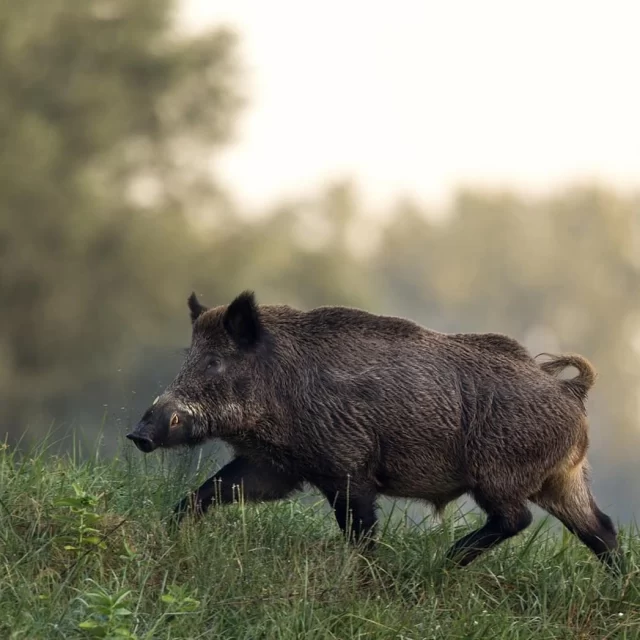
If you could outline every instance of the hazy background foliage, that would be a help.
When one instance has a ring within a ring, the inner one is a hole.
[[[449,210],[437,216],[404,199],[387,216],[370,217],[349,181],[322,186],[298,201],[276,202],[259,217],[246,217],[216,177],[216,157],[233,139],[234,126],[248,98],[243,81],[241,45],[231,32],[220,28],[196,37],[178,35],[172,24],[176,6],[170,0],[96,0],[90,1],[36,0],[0,3],[0,301],[0,386],[1,428],[10,442],[40,440],[53,423],[81,431],[91,444],[104,422],[104,449],[113,454],[119,437],[174,374],[191,335],[185,299],[194,288],[206,304],[224,304],[243,288],[254,288],[261,303],[286,303],[306,308],[327,303],[360,306],[376,312],[407,316],[440,331],[505,331],[535,351],[578,351],[591,359],[601,375],[590,401],[595,488],[603,509],[627,521],[638,511],[638,388],[640,373],[640,195],[621,194],[601,185],[580,185],[531,199],[513,193],[460,190]]]

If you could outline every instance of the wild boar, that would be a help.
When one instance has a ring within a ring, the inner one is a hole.
[[[307,483],[318,488],[332,504],[339,527],[353,541],[372,545],[376,524],[376,496],[382,495],[423,500],[440,510],[465,493],[488,515],[485,525],[458,540],[446,555],[461,566],[527,528],[533,519],[527,502],[537,504],[558,519],[612,569],[618,568],[617,532],[610,518],[597,507],[590,489],[587,458],[588,434],[585,399],[596,378],[593,367],[580,355],[553,356],[541,365],[515,340],[500,334],[447,334],[429,330],[407,319],[375,315],[358,309],[326,306],[303,312],[287,306],[257,305],[253,292],[243,292],[228,305],[207,309],[193,293],[188,300],[192,324],[192,343],[180,372],[128,436],[145,454],[159,447],[194,446],[216,437],[232,446],[236,457],[174,509],[178,523],[187,512],[201,516],[211,505],[233,502],[235,486],[242,485],[245,501],[281,500]],[[573,379],[560,379],[556,375],[569,366],[579,373]]]

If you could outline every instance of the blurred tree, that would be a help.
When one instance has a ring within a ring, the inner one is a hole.
[[[4,429],[19,435],[30,420],[29,437],[37,437],[45,416],[79,419],[81,426],[97,424],[106,403],[109,420],[134,420],[153,394],[173,377],[190,334],[185,299],[192,288],[210,305],[224,304],[241,289],[252,288],[263,303],[287,303],[305,308],[323,304],[345,304],[412,318],[440,331],[503,331],[523,340],[532,351],[577,351],[592,359],[601,375],[590,401],[594,470],[606,497],[629,514],[640,505],[633,489],[638,473],[636,469],[640,335],[640,200],[593,187],[572,188],[532,200],[508,192],[459,191],[446,217],[437,222],[413,202],[400,202],[383,225],[366,216],[350,183],[335,183],[308,197],[274,204],[261,218],[246,221],[211,175],[217,151],[228,141],[241,102],[234,37],[221,29],[196,38],[178,37],[173,28],[174,3],[167,0],[34,0],[0,4],[0,256],[3,266],[0,276],[0,401]]]
[[[212,234],[203,236],[198,261],[197,290],[212,304],[225,304],[243,288],[254,289],[261,303],[286,303],[304,308],[326,304],[359,304],[366,307],[373,304],[370,283],[365,265],[353,252],[349,237],[353,230],[352,225],[360,221],[361,210],[354,187],[348,182],[340,182],[329,186],[304,200],[282,203],[270,209],[259,219],[242,222],[237,218]],[[215,292],[207,292],[213,285]]]
[[[7,429],[19,430],[53,402],[61,402],[78,389],[79,382],[112,375],[116,363],[123,366],[135,343],[150,340],[169,311],[186,295],[193,231],[186,219],[224,203],[219,187],[210,179],[211,154],[229,139],[231,124],[240,104],[234,36],[219,29],[196,38],[178,38],[173,29],[174,2],[167,0],[34,0],[30,2],[3,2],[0,7],[0,256],[3,266],[0,276],[0,400]]]

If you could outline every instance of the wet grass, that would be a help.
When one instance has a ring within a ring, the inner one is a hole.
[[[640,587],[638,530],[625,530],[620,534],[628,556],[629,574],[619,582],[609,577],[588,550],[570,536],[541,522],[464,569],[446,569],[442,558],[449,544],[475,524],[453,512],[426,532],[394,516],[381,521],[380,545],[374,556],[367,558],[345,544],[320,498],[261,505],[237,504],[211,511],[201,524],[187,523],[180,531],[171,534],[164,523],[175,501],[211,471],[202,467],[193,470],[186,455],[146,456],[127,452],[117,459],[80,461],[49,455],[45,447],[21,456],[5,446],[0,452],[0,637],[28,640],[83,637],[259,640],[377,638],[414,640],[430,638],[640,638]]]

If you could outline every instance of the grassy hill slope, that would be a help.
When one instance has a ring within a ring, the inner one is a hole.
[[[19,457],[5,446],[0,453],[0,638],[49,639],[86,637],[256,640],[378,638],[414,640],[432,638],[640,638],[640,544],[636,530],[621,533],[629,558],[629,575],[618,583],[607,576],[590,552],[565,532],[553,532],[543,521],[465,569],[444,570],[442,562],[447,546],[473,524],[451,515],[426,533],[394,517],[381,521],[381,543],[374,558],[365,558],[342,542],[336,524],[317,501],[290,501],[266,505],[238,504],[212,511],[200,525],[189,523],[176,534],[170,534],[162,522],[186,487],[199,481],[186,471],[185,456],[124,455],[118,460],[81,462],[49,455],[44,448]]]

